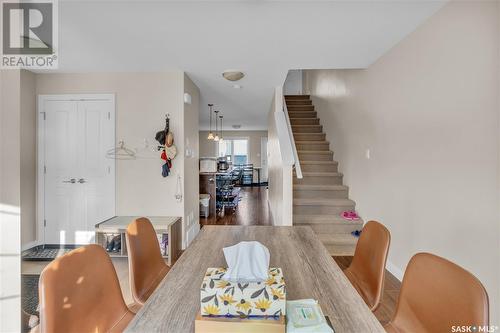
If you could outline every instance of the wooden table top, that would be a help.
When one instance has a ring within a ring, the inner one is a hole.
[[[256,240],[267,246],[271,254],[270,267],[282,267],[287,289],[287,300],[311,298],[317,299],[325,315],[329,316],[336,333],[349,332],[385,332],[378,321],[349,282],[310,227],[234,226],[204,226],[201,232],[171,269],[155,291],[127,328],[126,332],[194,332],[195,317],[200,310],[200,287],[207,267],[226,267],[222,248],[243,241]]]

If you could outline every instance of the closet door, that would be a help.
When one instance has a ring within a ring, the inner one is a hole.
[[[43,141],[45,173],[44,178],[44,198],[45,244],[88,244],[94,242],[94,225],[113,216],[115,212],[115,161],[106,157],[106,152],[114,146],[114,100],[106,99],[81,100],[44,100],[43,105],[45,116],[43,121],[44,131]]]
[[[78,134],[79,130],[77,101],[46,101],[44,105],[45,117],[44,116],[45,136],[44,144],[45,156],[45,244],[76,244],[76,233],[86,230],[83,214],[83,208],[81,204],[82,194],[76,183],[79,171],[78,159]]]
[[[79,158],[80,172],[77,180],[78,186],[82,188],[83,192],[83,209],[85,213],[84,217],[86,226],[91,233],[87,237],[89,242],[94,240],[94,228],[96,224],[112,217],[115,215],[115,177],[114,160],[105,158],[107,150],[113,148],[114,142],[114,119],[112,119],[112,110],[113,106],[111,101],[83,101],[78,103],[78,108],[80,120],[81,139],[79,143],[80,149]]]

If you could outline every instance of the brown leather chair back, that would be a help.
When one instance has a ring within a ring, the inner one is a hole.
[[[395,315],[390,323],[385,327],[388,332],[452,332],[452,326],[479,326],[488,325],[488,297],[486,291],[479,280],[473,275],[459,266],[441,257],[427,253],[419,253],[412,257],[406,269],[402,284]]]
[[[41,273],[39,284],[40,312],[40,320],[39,331],[48,333],[71,332],[85,333],[90,332],[103,332],[122,331],[133,317],[133,313],[129,311],[123,299],[118,279],[113,265],[105,250],[99,245],[89,245],[74,250],[65,255],[54,260]]]
[[[359,238],[351,265],[344,271],[346,275],[361,296],[372,311],[376,310],[380,303],[384,284],[385,268],[390,242],[390,234],[386,227],[375,221],[368,221],[365,225]]]
[[[138,304],[143,305],[167,273],[169,269],[162,256],[157,236],[155,231],[150,221],[146,218],[138,218],[128,225],[126,235],[126,243],[129,261],[129,269],[131,292],[134,299]]]

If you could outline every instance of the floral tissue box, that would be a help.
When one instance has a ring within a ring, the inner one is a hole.
[[[226,271],[226,268],[208,268],[202,283],[200,291],[201,311],[201,316],[235,316],[239,317],[258,316],[274,316],[285,315],[286,309],[286,288],[282,273],[281,268],[269,268],[269,278],[263,282],[240,283],[225,281],[222,278]]]

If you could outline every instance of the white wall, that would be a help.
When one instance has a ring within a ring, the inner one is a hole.
[[[17,70],[0,71],[0,269],[0,332],[20,332],[20,255],[21,239],[20,228],[21,218],[20,214],[21,198],[21,158],[20,154],[21,146],[20,123],[20,100],[21,94],[20,89],[21,73]]]
[[[191,145],[196,145],[197,137],[191,130],[198,127],[198,118],[187,117],[189,122],[186,135],[184,119],[185,112],[192,112],[185,109],[183,98],[184,92],[184,75],[182,71],[142,73],[99,73],[37,74],[37,94],[59,94],[112,93],[116,94],[116,140],[124,140],[128,147],[139,149],[137,160],[116,160],[116,214],[121,215],[156,215],[183,216],[183,225],[187,220],[184,207],[185,199],[178,203],[175,198],[177,175],[181,175],[182,187],[186,178],[192,176],[192,163],[185,168],[184,162],[185,140],[189,139]],[[155,133],[165,127],[165,116],[168,112],[170,116],[170,128],[174,135],[174,141],[177,148],[177,153],[170,176],[162,178],[161,169],[163,163],[158,152],[152,152],[150,148],[156,146]],[[193,193],[183,193],[184,198],[188,197],[189,205],[192,205]],[[196,103],[195,86],[190,84],[189,88]],[[149,141],[150,149],[144,147],[144,139]],[[189,169],[189,174],[183,174]],[[187,230],[184,225],[182,230]]]
[[[198,121],[199,115],[199,103],[200,95],[198,87],[194,84],[188,76],[184,74],[184,92],[189,94],[192,98],[191,104],[184,104],[184,137],[186,158],[184,162],[184,215],[187,219],[185,224],[186,230],[184,233],[186,236],[186,247],[192,241],[199,231],[199,160],[199,125]]]
[[[23,248],[28,248],[36,245],[37,234],[36,221],[36,160],[37,156],[36,151],[36,99],[35,95],[36,87],[36,81],[35,74],[25,70],[21,70],[20,77],[20,121],[21,125],[20,129],[21,141],[20,151],[21,157],[21,177],[20,181],[21,189],[21,243]]]
[[[365,220],[375,219],[385,224],[393,235],[388,266],[400,278],[411,256],[420,251],[428,251],[448,258],[475,274],[485,286],[490,297],[492,324],[498,324],[500,308],[499,271],[500,258],[499,217],[499,99],[499,17],[498,2],[455,1],[450,3],[366,70],[328,70],[306,71],[306,83],[338,161],[346,183],[350,188],[350,195]],[[371,159],[364,157],[368,148],[371,153]]]
[[[298,95],[302,94],[303,90],[303,71],[299,69],[299,70],[295,69],[294,71],[293,69],[288,71],[283,87],[283,93],[286,95]]]
[[[282,225],[292,225],[293,186],[292,171],[292,163],[288,160],[283,158],[284,150],[289,150],[289,147],[283,147],[287,144],[283,140],[276,121],[276,113],[283,113],[282,108],[282,89],[278,86],[274,95],[270,111],[268,117],[268,149],[267,153],[268,159],[268,183],[269,187],[268,200],[273,225],[281,226]]]

